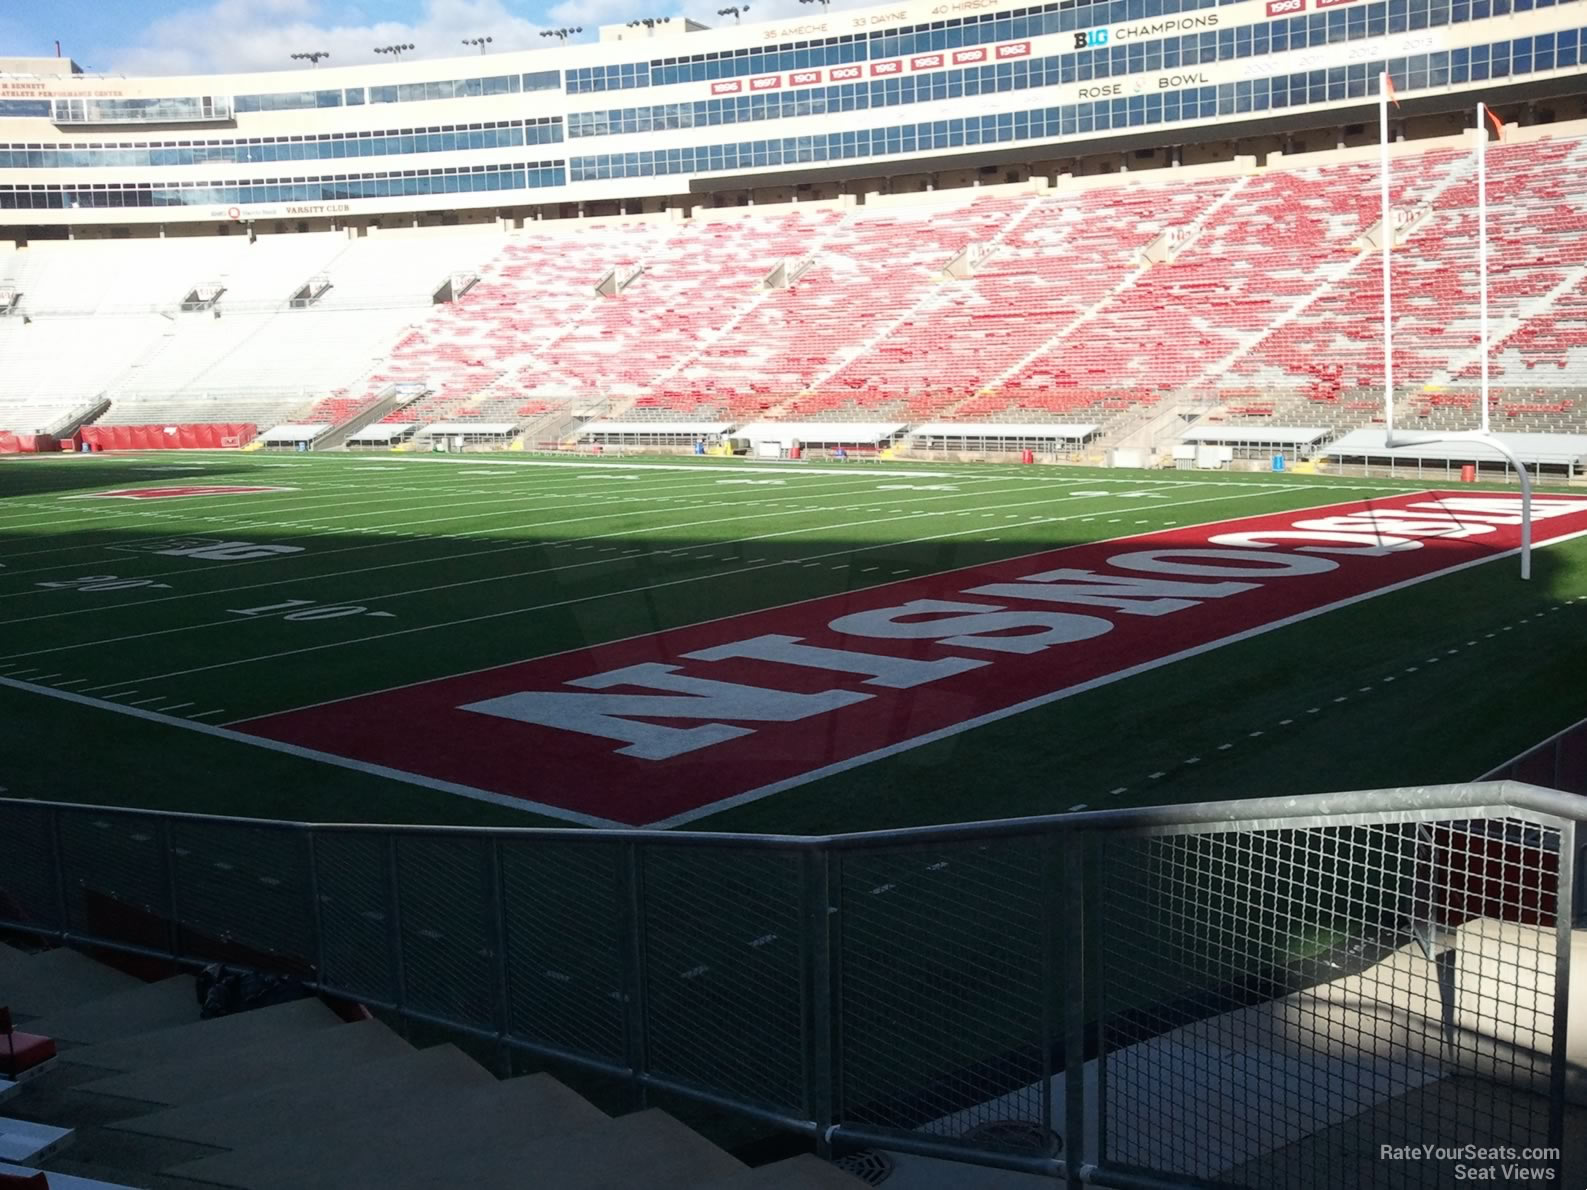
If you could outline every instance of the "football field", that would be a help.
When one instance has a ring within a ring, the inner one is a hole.
[[[1533,581],[1517,579],[1515,493],[1307,475],[1094,471],[1051,467],[909,464],[796,465],[725,460],[158,453],[0,460],[0,781],[9,795],[319,820],[642,826],[818,832],[1225,797],[1471,779],[1587,713],[1587,496],[1541,492]]]

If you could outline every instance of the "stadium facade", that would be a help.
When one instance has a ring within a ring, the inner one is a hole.
[[[690,21],[602,29],[600,41],[534,51],[250,74],[135,78],[83,74],[69,59],[0,59],[0,226],[7,238],[207,233],[244,223],[269,232],[576,217],[932,189],[1193,164],[1252,153],[1332,148],[1372,141],[1377,75],[1387,67],[1400,97],[1396,137],[1444,136],[1469,123],[1476,99],[1517,105],[1521,124],[1582,116],[1587,4],[1560,0],[1150,0],[1010,7],[992,0],[919,1],[709,30]]]

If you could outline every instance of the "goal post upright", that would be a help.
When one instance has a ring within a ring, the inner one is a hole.
[[[1515,468],[1520,484],[1522,500],[1520,575],[1524,581],[1531,578],[1532,546],[1532,478],[1517,452],[1491,432],[1489,406],[1490,383],[1489,262],[1486,162],[1488,108],[1479,101],[1476,111],[1477,142],[1475,147],[1478,209],[1479,310],[1481,366],[1479,430],[1441,434],[1416,441],[1478,441],[1505,457]],[[1395,234],[1390,200],[1389,103],[1394,91],[1387,69],[1379,76],[1380,172],[1380,230],[1384,359],[1384,404],[1385,450],[1413,443],[1399,440],[1395,433],[1392,343],[1392,301],[1391,256]]]

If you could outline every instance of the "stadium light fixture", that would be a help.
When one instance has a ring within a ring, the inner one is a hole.
[[[374,53],[388,55],[400,60],[401,54],[406,51],[412,51],[416,47],[411,43],[401,43],[380,47],[374,47]]]
[[[627,23],[628,27],[633,28],[642,26],[654,33],[655,27],[669,22],[671,18],[642,18],[628,21]]]
[[[584,29],[581,27],[564,28],[550,29],[541,31],[540,35],[543,37],[555,37],[565,42],[570,37],[582,33]]]
[[[830,6],[830,0],[798,0],[802,4],[814,4],[819,3],[824,9]]]
[[[1478,217],[1480,291],[1481,411],[1478,431],[1457,431],[1398,438],[1394,428],[1393,383],[1391,256],[1395,239],[1390,200],[1389,133],[1388,103],[1398,104],[1390,74],[1385,70],[1379,76],[1380,149],[1380,238],[1382,261],[1385,449],[1440,442],[1471,442],[1483,444],[1508,460],[1517,473],[1522,495],[1520,562],[1520,578],[1530,581],[1532,565],[1532,479],[1519,454],[1490,430],[1488,405],[1489,393],[1488,258],[1486,184],[1486,153],[1488,112],[1484,103],[1477,104],[1478,141],[1475,149],[1478,180]]]
[[[296,61],[305,60],[310,61],[312,65],[317,66],[321,60],[327,59],[332,55],[327,51],[314,51],[310,52],[300,52],[289,54],[290,59]]]
[[[491,36],[464,38],[461,43],[467,46],[477,46],[481,55],[486,53],[485,47],[494,40]]]
[[[747,5],[727,7],[717,10],[717,15],[722,16],[734,16],[736,24],[740,21],[743,14],[747,14],[751,6]]]

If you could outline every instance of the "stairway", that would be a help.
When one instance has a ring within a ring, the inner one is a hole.
[[[61,1053],[48,1068],[7,1093],[0,1111],[1,1172],[26,1176],[43,1167],[51,1186],[74,1190],[91,1187],[232,1187],[241,1190],[315,1190],[361,1186],[438,1189],[549,1186],[566,1190],[633,1184],[655,1190],[853,1190],[865,1184],[808,1154],[752,1169],[658,1109],[612,1118],[545,1073],[500,1080],[451,1044],[417,1049],[376,1019],[347,1022],[319,999],[308,998],[201,1021],[194,979],[186,974],[148,983],[67,949],[30,953],[0,944],[0,1004],[10,1004],[20,1028],[56,1038]],[[39,1154],[17,1154],[36,1139],[45,1143]]]

